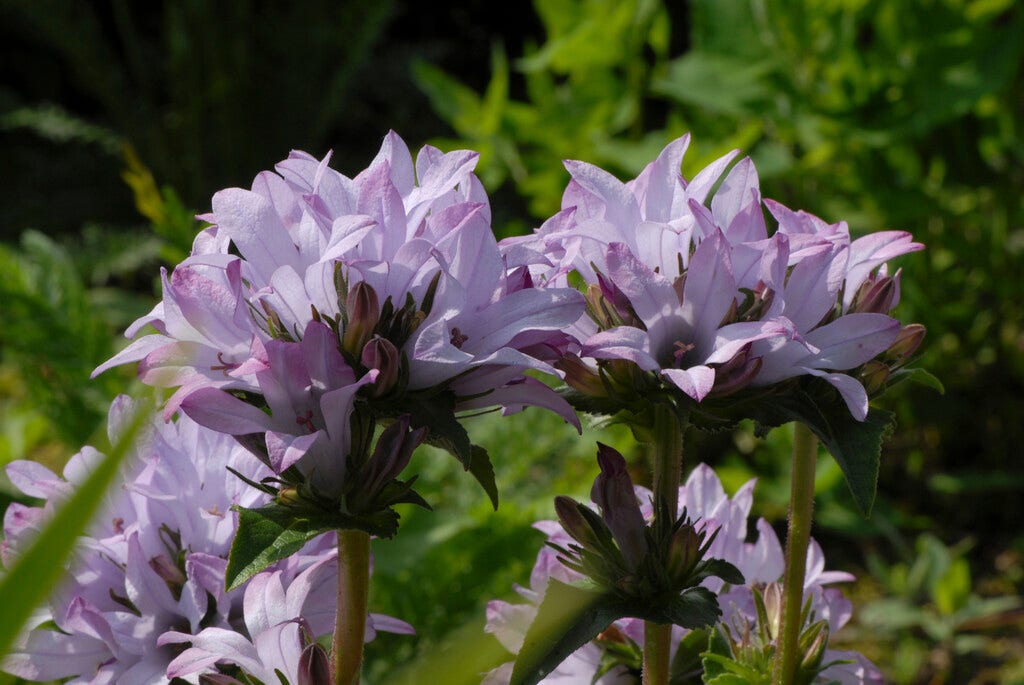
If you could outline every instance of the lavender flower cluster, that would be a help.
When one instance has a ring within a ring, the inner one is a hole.
[[[576,273],[587,285],[588,312],[571,330],[580,345],[578,356],[571,353],[560,362],[568,383],[587,394],[631,396],[661,392],[694,402],[734,395],[744,389],[765,388],[799,376],[819,376],[838,390],[854,418],[863,421],[869,411],[866,383],[877,392],[890,370],[915,350],[924,333],[920,325],[903,326],[887,313],[898,304],[900,273],[888,274],[885,261],[924,248],[903,231],[882,231],[852,241],[846,222],[830,224],[814,216],[761,198],[756,170],[748,157],[725,172],[738,152],[734,151],[715,161],[687,182],[679,171],[689,141],[688,135],[673,142],[633,180],[625,184],[597,167],[581,162],[565,163],[572,177],[563,197],[562,210],[531,235],[511,241],[523,250],[544,253],[551,266],[530,265],[534,281],[564,285]],[[778,229],[769,237],[764,209],[777,221]]]
[[[496,242],[486,193],[473,173],[478,154],[425,147],[413,158],[403,141],[391,132],[369,167],[351,179],[301,151],[254,178],[251,188],[219,191],[188,259],[162,275],[163,300],[128,329],[128,337],[153,328],[95,371],[136,361],[142,382],[175,390],[124,473],[124,483],[89,530],[66,581],[2,667],[24,678],[92,683],[242,682],[246,676],[268,682],[312,683],[328,668],[317,639],[333,627],[336,550],[324,536],[230,592],[225,590],[226,557],[238,523],[230,507],[256,508],[269,502],[268,491],[329,504],[335,514],[376,513],[399,501],[421,502],[398,477],[423,439],[437,441],[471,467],[468,437],[457,421],[464,411],[544,407],[580,428],[572,405],[533,375],[553,375],[612,412],[656,402],[714,413],[728,402],[786,392],[787,384],[814,377],[835,388],[853,419],[865,421],[869,399],[918,347],[924,330],[888,316],[899,299],[900,272],[889,273],[885,261],[922,248],[907,232],[887,231],[852,240],[846,223],[832,224],[761,197],[753,162],[729,153],[687,181],[679,174],[688,136],[672,142],[637,178],[625,184],[592,165],[571,161],[562,210],[529,236]],[[713,472],[702,464],[679,492],[681,500],[705,532],[719,531],[709,552],[742,570],[747,585],[729,586],[710,578],[728,627],[756,623],[755,596],[782,574],[782,553],[773,530],[761,519],[756,542],[745,542],[753,481],[729,500]],[[10,465],[10,480],[27,495],[48,500],[42,509],[12,504],[4,519],[6,564],[96,461],[99,454],[87,447],[72,459],[61,478],[30,461]],[[538,557],[524,605],[491,603],[487,628],[515,653],[550,578],[576,579],[547,548]],[[849,603],[827,585],[850,577],[826,571],[820,549],[812,543],[807,584],[813,611],[834,632],[850,618]],[[605,649],[593,643],[579,650],[544,682],[592,682]],[[853,660],[822,672],[839,682],[876,682],[877,670],[858,655],[833,656]],[[638,620],[624,619],[610,629],[623,643],[641,644]],[[367,631],[412,632],[401,620],[371,615]],[[559,523],[537,524],[554,544],[569,544]],[[595,682],[626,682],[628,669],[618,665]],[[128,401],[118,400],[111,412],[110,429],[116,434]],[[487,677],[496,683],[509,676],[504,667]],[[765,209],[779,226],[769,235]],[[649,504],[650,492],[637,488],[639,502]]]
[[[197,683],[198,674],[234,674],[231,664],[264,682],[275,682],[274,669],[280,669],[293,685],[315,682],[299,676],[303,653],[333,629],[336,556],[332,534],[315,539],[298,554],[250,580],[247,585],[226,593],[224,577],[228,553],[238,522],[232,506],[254,507],[267,497],[226,472],[227,467],[256,480],[269,471],[231,438],[182,417],[172,424],[155,419],[134,446],[117,489],[110,493],[77,549],[68,577],[33,618],[28,629],[1,664],[4,671],[30,680],[45,681],[69,678],[76,683],[159,684],[178,677]],[[46,500],[40,508],[11,503],[4,516],[3,562],[9,566],[71,492],[82,483],[103,456],[88,446],[71,458],[60,477],[33,461],[15,461],[6,468],[10,481],[28,496]],[[132,402],[123,396],[112,404],[108,425],[113,443],[131,414]],[[370,615],[367,641],[379,630],[411,634],[411,626],[388,616]]]
[[[721,623],[742,632],[759,623],[755,608],[754,591],[781,580],[784,568],[783,550],[776,534],[766,519],[758,518],[756,541],[748,542],[748,522],[753,501],[754,479],[744,484],[732,498],[728,497],[716,473],[705,464],[698,464],[679,491],[679,502],[709,535],[717,531],[707,556],[727,560],[742,572],[746,582],[740,586],[731,586],[716,578],[705,579],[703,586],[716,593],[722,613]],[[488,603],[486,631],[494,635],[508,651],[518,654],[551,578],[568,584],[583,578],[559,560],[560,550],[570,546],[574,540],[558,521],[539,521],[533,526],[547,536],[547,545],[540,550],[527,587],[514,588],[528,602],[520,605],[498,600]],[[640,681],[636,663],[626,663],[623,654],[639,655],[644,642],[643,620],[628,618],[616,621],[595,640],[578,649],[540,683],[547,685],[568,685],[573,684],[630,685]],[[812,539],[808,552],[804,592],[810,599],[810,614],[827,621],[830,635],[850,621],[853,607],[838,589],[826,586],[855,579],[848,573],[825,570],[825,558],[819,545]],[[825,664],[834,664],[820,671],[815,682],[849,685],[880,685],[883,681],[879,670],[859,653],[827,649],[822,657]],[[651,490],[635,486],[635,495],[646,522],[654,519]],[[512,662],[491,671],[484,680],[484,685],[507,685],[512,674]],[[672,635],[673,658],[689,631],[675,625]],[[707,648],[706,638],[699,647],[699,652]]]

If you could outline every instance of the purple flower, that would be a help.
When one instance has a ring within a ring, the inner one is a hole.
[[[868,399],[861,382],[847,373],[889,349],[901,327],[887,312],[898,302],[898,277],[888,278],[884,261],[921,248],[906,232],[888,231],[852,241],[846,223],[829,224],[804,212],[794,212],[771,200],[762,202],[755,168],[747,157],[725,172],[737,152],[719,158],[688,182],[678,173],[689,137],[673,141],[636,179],[625,184],[599,168],[578,161],[565,163],[572,177],[563,197],[563,210],[529,237],[511,242],[520,251],[545,253],[552,266],[534,262],[530,267],[534,281],[563,286],[570,272],[577,272],[588,286],[588,314],[572,329],[580,341],[583,366],[573,356],[560,365],[581,392],[645,396],[660,391],[692,403],[732,394],[746,387],[766,386],[801,375],[819,376],[838,389],[856,419],[865,419]],[[778,230],[769,236],[762,208],[767,207],[778,222]]]
[[[332,632],[334,625],[337,555],[321,559],[288,582],[284,571],[262,572],[250,580],[245,591],[243,609],[245,625],[244,632],[211,626],[196,634],[169,631],[160,637],[159,644],[191,644],[167,666],[168,677],[185,677],[204,672],[219,664],[233,664],[265,683],[276,682],[275,671],[280,671],[292,685],[319,685],[303,671],[303,661],[315,659],[316,637]],[[367,621],[366,642],[372,641],[378,630],[404,634],[414,634],[413,628],[406,623],[383,615],[370,614]]]
[[[717,530],[717,535],[706,556],[727,560],[742,571],[747,585],[737,587],[726,585],[719,578],[708,578],[702,585],[718,594],[723,623],[729,624],[754,612],[752,588],[777,581],[784,572],[783,550],[773,529],[764,518],[757,520],[757,539],[747,543],[747,523],[752,505],[755,481],[746,482],[731,498],[727,496],[718,477],[710,467],[700,463],[680,489],[680,506],[709,533]],[[583,576],[560,563],[556,550],[547,544],[540,551],[532,572],[529,588],[516,586],[516,591],[528,601],[524,605],[492,600],[488,605],[486,631],[493,634],[511,653],[518,653],[551,578],[567,583],[580,580]],[[819,546],[813,540],[809,548],[805,589],[816,617],[828,619],[832,634],[845,624],[852,615],[852,605],[836,590],[825,586],[854,579],[850,574],[824,570],[825,560]],[[589,683],[606,663],[604,647],[595,640],[575,652],[541,683]],[[868,677],[878,671],[858,653],[826,651],[825,663],[842,659],[855,659],[857,663],[834,666],[822,672],[823,683],[835,679],[844,684],[881,682]],[[643,621],[623,618],[602,634],[604,639],[643,645]],[[564,548],[573,542],[572,536],[556,521],[539,521],[534,527],[546,534],[548,543]],[[596,682],[611,684],[636,682],[627,664],[621,662]],[[635,493],[645,519],[650,521],[654,516],[651,491],[636,486]],[[486,683],[496,685],[509,682],[512,666],[506,665],[489,673]],[[673,651],[688,631],[677,626],[673,630]],[[867,674],[858,681],[850,673]]]
[[[265,446],[246,440],[277,474],[295,464],[327,496],[338,496],[346,475],[346,456],[365,436],[351,436],[354,413],[373,420],[411,413],[417,426],[423,405],[444,406],[449,413],[493,407],[516,411],[529,404],[554,410],[578,427],[572,408],[546,385],[524,375],[527,370],[557,373],[550,364],[561,356],[569,339],[562,331],[580,317],[584,300],[572,289],[534,288],[528,270],[544,256],[500,249],[493,236],[486,193],[472,172],[478,154],[464,150],[445,154],[427,145],[414,160],[401,138],[391,132],[371,165],[352,180],[329,168],[330,155],[321,161],[299,151],[255,179],[250,190],[230,188],[213,195],[213,213],[201,217],[214,224],[197,236],[192,255],[164,277],[163,301],[127,331],[132,336],[149,323],[158,331],[140,338],[95,371],[137,360],[143,382],[177,389],[164,410],[167,417],[179,407],[201,424],[232,435],[265,434]]]
[[[243,615],[242,590],[224,592],[227,556],[238,522],[231,506],[254,507],[266,502],[267,496],[226,473],[227,466],[254,481],[273,474],[230,436],[206,429],[184,415],[174,422],[152,421],[125,462],[122,486],[111,491],[74,555],[68,575],[37,614],[11,652],[1,662],[3,670],[30,680],[77,678],[76,682],[113,683],[169,683],[172,676],[164,675],[176,652],[163,646],[163,634],[193,636],[208,630],[232,630],[250,617]],[[62,479],[38,463],[16,460],[6,468],[12,483],[27,495],[46,500],[42,508],[11,504],[4,518],[3,561],[9,565],[72,490],[83,482],[103,456],[87,446],[67,463]],[[274,570],[281,582],[291,583],[309,568],[318,568],[318,582],[334,587],[331,562],[337,556],[329,535],[320,537]],[[123,397],[113,403],[108,424],[112,442],[116,440],[131,409],[131,401]],[[330,632],[334,617],[325,629],[323,601],[318,600],[290,618],[305,617],[315,629]],[[60,630],[50,629],[49,620]]]

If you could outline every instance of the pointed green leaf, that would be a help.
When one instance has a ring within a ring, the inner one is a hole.
[[[669,623],[690,629],[699,629],[706,628],[715,624],[721,614],[716,595],[705,588],[699,586],[688,589],[668,602],[661,602],[633,614],[638,618],[659,623]]]
[[[457,458],[465,469],[470,470],[472,459],[472,445],[468,434],[455,415],[455,398],[450,392],[444,392],[416,402],[409,413],[412,428],[427,427],[429,431],[426,439],[427,443],[445,450]]]
[[[391,537],[397,532],[398,516],[393,510],[386,509],[371,515],[349,516],[341,514],[316,514],[310,515],[282,505],[272,503],[256,509],[233,508],[239,515],[239,526],[232,544],[225,579],[226,590],[233,590],[270,565],[299,551],[306,542],[326,532],[344,529],[361,530],[379,537]]]
[[[495,472],[487,451],[483,448],[474,444],[471,449],[472,456],[469,466],[469,471],[480,484],[488,496],[492,504],[495,511],[498,509],[499,500],[495,477]]]
[[[702,571],[703,577],[708,577],[715,576],[732,585],[742,585],[746,582],[741,571],[735,566],[729,562],[723,559],[712,558],[704,561]]]
[[[515,662],[510,685],[536,685],[550,673],[566,658],[580,647],[589,642],[616,620],[625,616],[622,605],[605,593],[576,587],[551,579],[535,618],[528,631]]]
[[[912,368],[908,369],[902,369],[894,373],[890,378],[889,385],[901,380],[907,380],[931,388],[944,395],[945,391],[943,384],[936,376],[924,369],[920,368]]]
[[[806,384],[807,391],[800,391],[772,397],[740,409],[758,423],[758,435],[765,435],[768,429],[792,421],[801,421],[814,433],[840,466],[858,508],[865,517],[870,514],[876,494],[882,442],[893,430],[895,424],[892,412],[874,408],[870,409],[865,421],[858,421],[851,415],[847,406],[830,385],[819,379],[813,379]]]
[[[270,565],[295,553],[308,541],[327,530],[313,530],[297,524],[291,511],[283,506],[272,504],[256,509],[234,508],[239,513],[239,525],[231,547],[225,579],[226,590],[233,590]]]
[[[0,655],[5,654],[33,610],[42,604],[65,572],[65,563],[77,539],[99,508],[110,484],[117,474],[121,463],[149,414],[140,408],[135,411],[122,434],[88,477],[56,511],[51,519],[32,544],[19,555],[7,573],[0,578],[0,604],[3,608],[4,618],[0,623]]]

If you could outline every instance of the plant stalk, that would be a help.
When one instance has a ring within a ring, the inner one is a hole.
[[[337,614],[334,634],[332,659],[334,675],[334,685],[358,685],[360,680],[368,602],[370,567],[370,537],[368,533],[356,530],[339,530],[337,534],[338,554]]]
[[[686,422],[670,407],[656,406],[654,415],[653,438],[653,490],[655,499],[666,504],[666,508],[673,518],[678,517],[678,504],[682,465],[683,436]],[[672,625],[645,621],[644,628],[643,671],[642,685],[668,685],[670,673],[670,654]]]
[[[784,596],[783,612],[772,678],[772,685],[789,685],[793,680],[800,657],[798,643],[801,630],[801,619],[807,554],[813,515],[814,491],[818,441],[815,435],[802,423],[796,421],[794,431],[793,465],[786,549],[786,561],[783,590]]]

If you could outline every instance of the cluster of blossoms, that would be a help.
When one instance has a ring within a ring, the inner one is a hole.
[[[231,506],[254,507],[267,497],[226,472],[228,466],[249,479],[262,478],[270,472],[228,436],[201,427],[185,416],[173,423],[154,420],[135,444],[124,469],[121,487],[108,494],[101,511],[78,546],[69,575],[32,619],[29,629],[1,664],[5,671],[29,680],[46,681],[68,678],[77,683],[167,683],[179,675],[194,683],[199,674],[218,674],[218,667],[233,664],[265,682],[278,682],[263,676],[279,668],[293,685],[315,682],[301,677],[300,658],[313,639],[331,631],[334,619],[335,552],[331,535],[314,539],[298,554],[250,580],[248,585],[226,593],[224,578],[228,552],[237,527],[237,516]],[[4,516],[3,562],[9,566],[59,506],[86,478],[103,456],[87,446],[69,461],[61,478],[36,462],[16,461],[6,469],[12,483],[28,496],[46,500],[41,508],[12,503]],[[132,412],[132,402],[120,397],[112,406],[109,419],[110,441],[115,442]],[[410,633],[411,627],[390,617],[370,615],[367,638],[373,638],[373,628]],[[211,640],[220,640],[204,660],[195,653],[211,644]]]
[[[680,505],[700,523],[702,533],[715,535],[705,555],[729,561],[743,573],[745,585],[730,585],[717,578],[704,579],[702,586],[715,593],[722,613],[721,624],[740,640],[755,632],[760,621],[756,607],[757,596],[778,597],[778,582],[784,571],[783,551],[774,530],[763,518],[756,521],[757,539],[748,543],[748,521],[752,505],[755,481],[746,482],[730,499],[712,468],[700,463],[679,490]],[[565,563],[565,551],[578,540],[558,521],[540,521],[533,526],[547,535],[547,544],[539,553],[530,578],[530,587],[515,587],[527,603],[519,605],[497,600],[488,603],[486,628],[512,653],[518,653],[552,578],[567,584],[585,577]],[[632,617],[616,621],[593,641],[579,648],[541,682],[546,684],[595,683],[602,685],[625,685],[639,682],[640,656],[644,639],[643,622]],[[850,574],[824,570],[825,560],[818,543],[810,542],[804,591],[810,602],[810,613],[817,620],[825,621],[824,643],[851,618],[851,605],[838,590],[826,585],[854,580]],[[864,685],[882,682],[880,672],[859,653],[820,649],[818,662],[822,667],[814,682]],[[682,663],[699,664],[700,654],[709,647],[706,635],[696,645],[683,642],[690,631],[677,625],[672,631],[672,655]],[[647,489],[636,485],[633,505],[648,523],[654,518],[653,494]],[[511,662],[487,674],[485,685],[508,683],[512,674]],[[769,620],[777,630],[778,601],[771,606]],[[674,654],[680,649],[694,650],[687,661]],[[615,537],[622,547],[629,548],[625,531]],[[596,498],[604,515],[607,504]]]
[[[458,415],[469,410],[544,407],[580,428],[571,404],[528,372],[561,375],[581,408],[603,414],[671,407],[676,419],[734,420],[761,399],[838,392],[843,413],[864,422],[870,398],[914,352],[925,331],[888,316],[899,299],[899,272],[889,274],[885,261],[922,248],[906,232],[886,231],[853,241],[847,228],[761,198],[753,163],[725,155],[688,182],[679,174],[688,136],[673,142],[634,180],[624,184],[596,167],[573,161],[561,211],[528,237],[495,242],[486,194],[473,172],[478,154],[425,147],[415,157],[393,132],[369,167],[351,179],[301,151],[258,175],[250,188],[218,191],[189,257],[162,276],[162,301],[126,333],[153,328],[95,371],[134,361],[145,384],[176,389],[164,407],[165,423],[152,426],[74,564],[74,578],[52,598],[3,668],[34,680],[75,677],[75,682],[164,683],[173,678],[226,685],[250,681],[316,684],[328,678],[327,656],[316,640],[334,627],[338,550],[322,530],[391,536],[398,526],[394,503],[426,503],[400,475],[424,440],[447,448],[495,495],[486,452],[472,445]],[[684,517],[629,480],[622,457],[604,449],[603,471],[591,495],[601,514],[564,498],[555,502],[561,522],[540,522],[551,546],[541,552],[522,605],[491,603],[487,628],[516,653],[551,579],[567,583],[588,576],[630,600],[678,599],[686,591],[723,614],[719,629],[733,656],[765,653],[776,632],[782,553],[776,534],[761,519],[756,542],[746,542],[753,481],[730,500],[712,470],[701,465],[679,491]],[[826,651],[827,639],[850,618],[850,604],[828,585],[851,577],[825,570],[821,550],[812,542],[805,586],[813,619],[805,631],[811,677],[848,683],[878,682],[877,670],[859,655]],[[302,551],[255,575],[226,578],[228,549],[239,524],[231,506],[281,513],[292,523],[318,518]],[[641,620],[625,617],[574,653],[545,682],[632,682],[642,641]],[[49,500],[42,510],[12,504],[5,518],[5,558],[26,542],[99,456],[87,447],[68,464],[64,479],[26,461],[10,466],[11,480],[28,495]],[[403,622],[371,614],[366,631],[411,632]],[[488,684],[508,681],[509,665],[488,675]],[[121,400],[110,417],[115,433],[126,409]],[[682,649],[689,631],[676,627],[673,649]],[[764,210],[779,224],[770,236]]]
[[[852,241],[845,221],[834,224],[761,198],[756,171],[749,157],[741,160],[722,176],[737,152],[719,158],[687,182],[679,172],[689,136],[673,141],[637,178],[625,184],[597,167],[580,162],[566,162],[572,178],[563,196],[563,209],[530,236],[513,240],[523,253],[540,252],[548,257],[551,267],[530,266],[534,281],[565,285],[575,271],[587,285],[588,311],[572,330],[580,343],[579,352],[560,361],[568,383],[589,396],[615,399],[620,405],[659,395],[710,406],[721,396],[736,400],[738,391],[771,387],[800,376],[820,377],[837,389],[854,418],[863,421],[868,411],[868,392],[880,391],[890,370],[907,360],[925,333],[920,325],[903,326],[887,314],[899,301],[899,272],[889,275],[885,261],[924,248],[903,231],[883,231]],[[776,219],[779,228],[769,237],[763,207]]]
[[[213,213],[201,217],[212,224],[195,239],[192,255],[163,277],[163,301],[127,331],[131,337],[149,323],[159,332],[141,337],[97,370],[139,360],[139,377],[148,384],[178,388],[166,405],[168,415],[179,408],[202,425],[236,436],[251,436],[247,443],[277,476],[303,487],[303,493],[335,504],[373,478],[363,472],[376,422],[409,416],[412,428],[429,427],[431,439],[452,449],[468,465],[468,437],[462,445],[454,412],[500,406],[511,412],[528,405],[548,407],[578,426],[570,406],[544,384],[523,374],[531,369],[549,372],[570,341],[561,331],[580,317],[584,299],[572,289],[533,288],[530,260],[510,259],[493,238],[486,194],[472,171],[479,155],[466,150],[447,154],[427,145],[414,161],[402,140],[391,132],[371,165],[352,180],[327,167],[329,162],[298,152],[255,178],[251,190],[231,188],[213,195]]]

